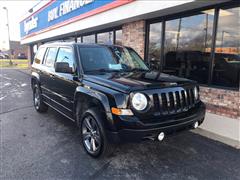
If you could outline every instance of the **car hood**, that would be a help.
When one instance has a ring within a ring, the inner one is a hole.
[[[150,89],[162,88],[167,87],[176,86],[180,86],[184,84],[195,83],[195,82],[184,78],[180,78],[175,76],[153,71],[149,72],[138,72],[122,73],[118,72],[110,73],[96,73],[93,75],[87,74],[89,75],[84,75],[84,80],[89,81],[96,84],[102,85],[109,88],[119,91],[127,93],[132,91]]]

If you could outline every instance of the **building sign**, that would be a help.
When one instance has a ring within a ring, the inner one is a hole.
[[[60,0],[62,1],[55,0],[51,0],[46,5],[35,12],[29,17],[25,19],[20,22],[20,31],[22,39],[45,31],[52,28],[61,26],[61,25],[73,22],[96,14],[110,9],[130,2],[133,0]]]
[[[49,11],[48,12],[48,22],[52,21],[61,17],[62,16],[67,14],[73,11],[81,8],[88,4],[92,3],[93,2],[95,1],[93,0],[80,0],[82,1],[76,0],[68,0],[63,2],[58,6],[54,8]]]
[[[32,16],[31,18],[25,21],[24,22],[24,31],[27,35],[29,32],[30,31],[34,29],[38,27],[37,26],[38,17],[36,17]]]

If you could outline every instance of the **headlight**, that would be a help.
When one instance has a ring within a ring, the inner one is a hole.
[[[199,91],[197,85],[194,89],[194,97],[197,101],[199,98]]]
[[[148,102],[147,98],[144,94],[140,93],[137,93],[133,95],[132,100],[132,105],[136,110],[140,111],[145,110],[148,104]]]

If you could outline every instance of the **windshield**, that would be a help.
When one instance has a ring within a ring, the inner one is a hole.
[[[102,47],[98,46],[100,47],[82,47],[80,48],[80,52],[81,60],[84,72],[86,73],[98,71],[105,72],[124,71],[128,72],[133,71],[146,71],[150,70],[148,68],[138,54],[133,50],[129,48],[115,47]]]

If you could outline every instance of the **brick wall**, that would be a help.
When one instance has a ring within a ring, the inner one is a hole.
[[[132,48],[136,50],[143,59],[144,57],[144,51],[145,33],[145,21],[141,20],[142,21],[137,21],[129,23],[123,25],[122,29],[123,35],[123,45],[132,47]]]
[[[10,41],[11,50],[11,51],[9,51],[8,50],[8,54],[11,54],[12,52],[10,52],[13,51],[13,56],[12,54],[13,57],[11,58],[17,58],[17,57],[19,53],[24,53],[27,57],[28,53],[28,49],[26,45],[22,45],[21,46],[20,41]]]
[[[208,112],[224,116],[229,117],[235,119],[240,119],[240,92],[238,91],[234,91],[221,89],[206,87],[202,87],[200,88],[201,96],[201,100],[206,104]]]

